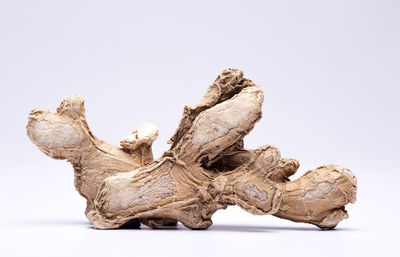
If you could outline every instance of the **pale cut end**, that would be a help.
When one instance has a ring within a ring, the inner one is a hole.
[[[120,143],[121,147],[128,150],[133,151],[143,145],[150,147],[154,141],[158,136],[159,132],[158,128],[154,125],[150,123],[144,123],[131,133],[124,138]]]

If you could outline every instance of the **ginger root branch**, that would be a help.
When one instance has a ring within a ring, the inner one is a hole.
[[[290,177],[298,170],[299,162],[293,159],[281,158],[278,148],[268,145],[252,150],[244,148],[243,140],[261,118],[264,93],[253,81],[243,77],[243,72],[237,69],[228,69],[223,71],[211,85],[196,106],[185,106],[183,116],[175,133],[170,140],[171,148],[154,161],[151,148],[152,142],[158,137],[158,130],[154,125],[147,123],[140,126],[121,141],[121,147],[116,147],[96,138],[91,132],[87,124],[84,112],[84,102],[82,96],[75,95],[64,100],[55,114],[46,110],[36,109],[31,112],[27,128],[28,136],[37,147],[48,156],[57,159],[65,159],[73,165],[75,176],[75,186],[79,193],[87,199],[86,215],[95,227],[103,229],[118,228],[133,221],[142,223],[152,227],[167,225],[176,225],[177,220],[192,229],[205,229],[212,225],[211,217],[218,209],[224,209],[230,205],[237,205],[250,213],[258,215],[271,214],[280,218],[313,224],[324,229],[334,228],[340,221],[348,217],[345,207],[348,203],[354,203],[356,198],[356,179],[350,170],[336,165],[326,165],[307,172],[298,179],[291,181]]]

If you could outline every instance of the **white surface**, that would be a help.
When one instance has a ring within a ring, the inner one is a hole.
[[[398,1],[258,1],[145,1],[36,1],[0,0],[0,53],[1,121],[0,132],[2,136],[0,182],[0,256],[149,256],[153,255],[198,256],[378,256],[399,256],[398,237],[399,185],[400,174],[398,168],[400,137],[399,105],[400,85],[400,18]],[[74,189],[72,168],[65,162],[52,160],[42,154],[27,138],[25,128],[29,111],[37,107],[55,110],[63,98],[79,92],[85,96],[88,122],[96,136],[117,146],[122,137],[144,122],[151,122],[159,127],[160,135],[154,144],[155,157],[168,148],[166,141],[174,132],[182,113],[183,105],[194,105],[219,73],[228,66],[244,69],[245,75],[260,85],[265,92],[264,117],[246,139],[246,147],[253,148],[266,144],[279,145],[283,157],[295,157],[302,163],[296,178],[307,170],[323,164],[336,163],[353,170],[358,179],[358,202],[348,207],[350,218],[340,223],[336,231],[321,231],[310,225],[293,223],[268,216],[255,217],[235,207],[216,213],[213,219],[215,225],[206,231],[191,231],[184,228],[155,230],[150,229],[101,231],[92,229],[84,216],[85,202]]]
[[[180,225],[176,228],[154,230],[142,225],[142,229],[108,230],[95,230],[84,216],[85,202],[74,189],[72,170],[67,163],[43,158],[45,160],[31,168],[12,170],[6,175],[2,174],[0,182],[0,193],[2,197],[2,210],[0,224],[1,231],[0,238],[2,256],[104,256],[108,255],[117,256],[173,256],[227,256],[231,254],[235,256],[249,255],[288,256],[375,256],[382,254],[386,256],[398,256],[398,234],[399,226],[396,218],[397,206],[390,207],[388,202],[397,203],[398,189],[390,188],[383,192],[376,191],[372,186],[385,182],[378,179],[373,182],[366,182],[365,177],[360,175],[360,183],[359,198],[355,205],[349,205],[350,218],[340,223],[337,229],[330,231],[323,231],[312,225],[294,223],[271,216],[253,216],[236,207],[232,207],[217,212],[213,217],[214,225],[206,231],[192,231]],[[390,196],[390,190],[397,195]],[[369,169],[362,169],[364,173]]]

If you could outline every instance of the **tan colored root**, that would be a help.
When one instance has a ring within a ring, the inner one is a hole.
[[[152,143],[158,135],[158,130],[154,125],[147,123],[142,125],[122,140],[121,143],[122,148],[116,147],[96,138],[92,133],[89,128],[86,121],[83,96],[76,94],[64,100],[61,104],[56,113],[51,112],[47,110],[37,109],[30,112],[27,128],[27,133],[32,142],[43,152],[50,157],[57,159],[65,159],[73,165],[75,176],[75,187],[80,194],[87,199],[87,203],[86,214],[93,209],[93,201],[96,196],[98,187],[103,183],[105,178],[121,172],[126,172],[150,163],[153,159],[151,147]]]
[[[289,177],[295,173],[299,166],[298,160],[281,158],[278,148],[269,145],[253,150],[245,150],[243,144],[243,139],[253,128],[256,122],[260,120],[262,104],[264,96],[262,90],[252,81],[243,77],[243,72],[236,69],[227,69],[220,74],[197,105],[193,107],[185,106],[182,119],[175,133],[170,139],[171,147],[162,157],[154,161],[151,151],[151,144],[157,136],[158,130],[150,123],[140,127],[121,141],[122,148],[113,147],[94,137],[88,128],[83,113],[83,99],[79,96],[70,97],[61,105],[56,114],[40,110],[34,110],[31,114],[28,126],[28,134],[33,142],[45,153],[54,158],[68,159],[74,166],[78,191],[88,199],[87,216],[96,228],[117,228],[133,219],[139,219],[143,223],[151,227],[174,224],[178,220],[191,229],[204,229],[213,224],[211,218],[214,212],[230,205],[238,205],[248,212],[259,215],[269,214],[299,222],[307,222],[323,228],[332,228],[348,215],[343,207],[350,202],[354,202],[356,193],[356,179],[350,171],[335,165],[323,166],[308,172],[298,179],[290,181]]]
[[[281,207],[275,216],[282,218],[289,219],[298,222],[305,222],[313,224],[325,229],[329,228],[333,228],[342,220],[348,217],[347,213],[344,208],[346,204],[355,202],[356,198],[356,179],[350,170],[341,167],[337,165],[328,165],[319,167],[306,173],[298,179],[282,184],[283,192],[284,192]]]

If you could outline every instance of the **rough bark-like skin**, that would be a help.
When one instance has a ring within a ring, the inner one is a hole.
[[[29,116],[29,121],[27,127],[27,133],[32,142],[36,144],[40,150],[50,157],[57,159],[66,159],[73,165],[75,176],[75,187],[80,194],[87,199],[86,216],[93,208],[93,202],[97,194],[97,190],[106,178],[117,173],[130,171],[154,161],[151,149],[151,145],[158,135],[158,130],[154,125],[146,123],[141,126],[121,141],[122,148],[116,147],[96,138],[90,130],[87,124],[84,112],[84,101],[82,96],[78,95],[73,95],[62,102],[56,113],[53,113],[47,110],[37,109],[32,110]]]
[[[158,134],[157,128],[150,124],[145,124],[121,141],[122,148],[114,147],[94,137],[86,124],[82,97],[76,95],[65,100],[55,114],[48,111],[32,110],[27,128],[30,139],[45,153],[51,157],[59,159],[66,159],[74,165],[76,189],[87,199],[88,205],[86,215],[96,228],[118,228],[136,218],[148,226],[174,225],[178,220],[191,229],[204,229],[212,225],[211,217],[216,210],[225,208],[230,205],[238,205],[248,212],[259,215],[268,214],[298,222],[307,222],[325,229],[332,228],[347,216],[344,206],[355,201],[356,193],[356,179],[350,170],[334,165],[322,166],[308,172],[298,179],[290,182],[289,177],[295,173],[299,166],[298,160],[281,158],[278,148],[267,145],[254,150],[244,149],[243,139],[253,128],[255,124],[261,117],[261,110],[264,97],[261,89],[252,81],[243,77],[242,71],[235,69],[227,69],[220,74],[197,105],[193,107],[185,106],[182,119],[175,133],[170,140],[171,148],[154,162],[150,146]]]

